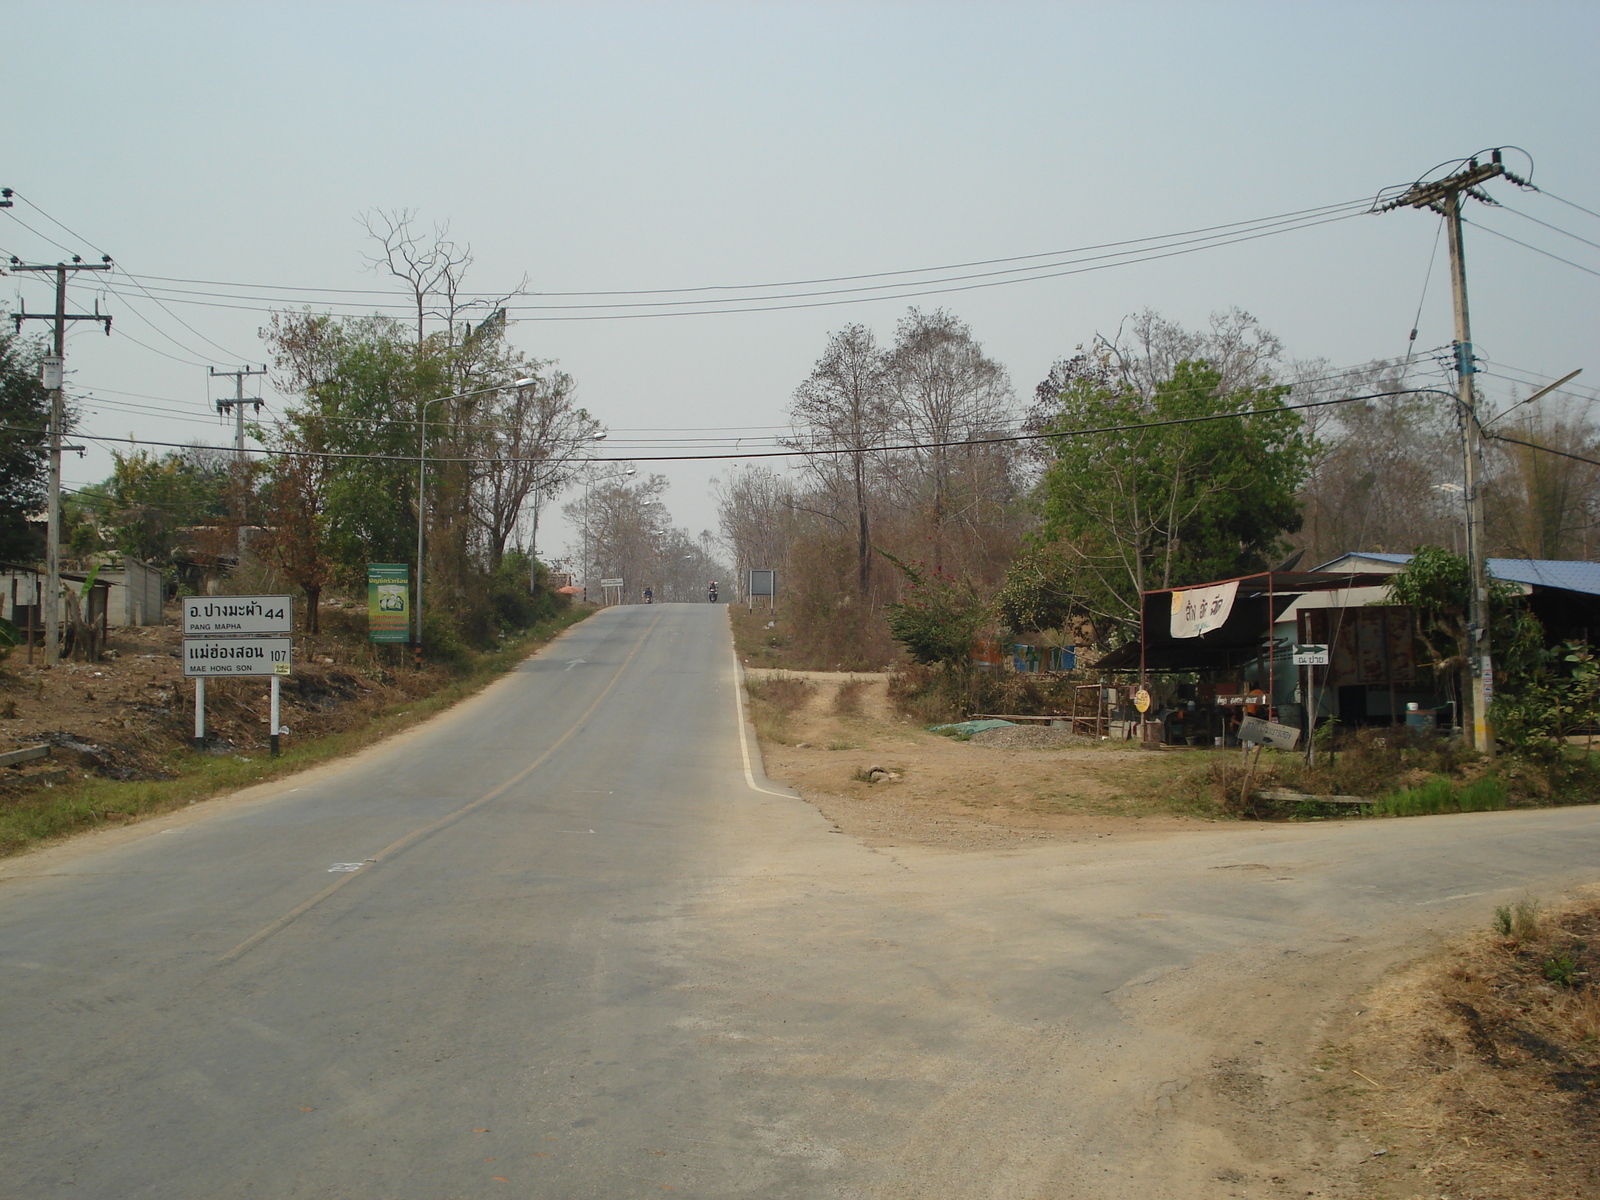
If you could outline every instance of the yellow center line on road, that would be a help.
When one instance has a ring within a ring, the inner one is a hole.
[[[570,727],[536,759],[497,787],[440,818],[391,842],[365,864],[374,867],[398,855],[421,839],[441,830],[502,795],[540,767],[585,724],[612,691],[662,618],[658,614],[594,701]],[[243,941],[218,959],[217,967],[230,965],[314,908],[356,879],[366,877],[371,872],[364,870],[340,875],[336,881]]]

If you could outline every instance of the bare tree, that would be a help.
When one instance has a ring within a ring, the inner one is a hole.
[[[1490,443],[1488,488],[1493,501],[1489,506],[1488,532],[1491,543],[1508,555],[1540,559],[1587,558],[1591,534],[1600,518],[1600,468],[1565,455],[1591,459],[1600,458],[1600,440],[1594,427],[1572,412],[1527,412],[1515,423],[1490,428],[1515,441]]]
[[[796,509],[798,498],[797,490],[789,479],[766,468],[746,466],[714,484],[723,541],[732,553],[735,571],[740,572],[753,567],[775,569],[785,573],[791,564],[791,548],[800,531],[802,520]],[[742,578],[732,581],[742,589]]]
[[[1095,354],[1127,386],[1148,398],[1163,381],[1170,379],[1180,362],[1204,360],[1221,375],[1220,393],[1229,394],[1250,388],[1275,378],[1282,350],[1281,341],[1250,314],[1236,308],[1212,314],[1207,331],[1190,331],[1147,308],[1128,319],[1113,340],[1096,335]]]
[[[533,377],[534,384],[520,388],[508,387],[490,394],[486,403],[476,408],[476,424],[461,441],[478,458],[468,494],[470,514],[483,538],[490,570],[497,568],[531,494],[562,488],[579,468],[578,454],[599,426],[585,410],[572,404],[574,384],[570,376],[546,362],[513,364],[520,377]]]
[[[910,465],[916,493],[928,512],[935,570],[944,569],[946,525],[954,515],[974,517],[973,507],[993,498],[992,489],[980,485],[996,483],[994,469],[1002,454],[986,447],[949,445],[1006,431],[1013,414],[1014,397],[1006,369],[985,354],[966,324],[942,309],[929,313],[914,308],[898,323],[889,376],[897,419],[918,449],[910,454]],[[955,494],[963,472],[969,486]]]
[[[855,515],[858,590],[864,601],[870,594],[872,553],[869,526],[870,458],[893,428],[894,411],[890,401],[890,356],[880,350],[871,331],[856,323],[834,334],[806,380],[796,389],[789,414],[796,434],[784,444],[811,452],[804,463],[826,493],[837,496],[847,492]]]
[[[1460,539],[1460,445],[1451,402],[1427,394],[1399,394],[1305,409],[1302,416],[1313,451],[1310,472],[1299,494],[1306,523],[1296,541],[1313,565],[1353,550],[1409,553],[1422,544],[1452,545]],[[1289,373],[1291,404],[1402,392],[1408,387],[1404,363],[1379,360],[1346,370],[1334,370],[1324,361],[1296,362]]]
[[[563,506],[563,511],[579,532],[583,545],[577,557],[583,561],[583,578],[622,578],[627,597],[637,600],[659,563],[659,549],[670,540],[671,522],[661,497],[669,486],[665,476],[657,474],[640,481],[614,480],[596,484],[585,490],[585,496]]]
[[[383,272],[404,283],[415,312],[417,346],[425,342],[425,320],[430,317],[444,321],[446,346],[455,347],[458,327],[474,313],[483,313],[489,320],[497,311],[503,320],[505,307],[513,297],[525,294],[530,281],[526,273],[517,287],[499,296],[470,296],[463,292],[465,276],[475,259],[470,245],[461,245],[449,238],[449,222],[433,225],[431,238],[416,228],[416,209],[371,209],[358,218],[379,251],[365,257],[373,270]]]

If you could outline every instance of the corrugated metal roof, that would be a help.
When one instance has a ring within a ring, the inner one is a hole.
[[[1490,573],[1495,577],[1506,581],[1554,588],[1591,595],[1600,596],[1600,563],[1577,560],[1552,560],[1492,558],[1487,560]],[[1412,555],[1374,552],[1352,552],[1332,561],[1338,562],[1351,558],[1402,565],[1411,561]],[[1318,570],[1325,570],[1331,563],[1322,565]]]

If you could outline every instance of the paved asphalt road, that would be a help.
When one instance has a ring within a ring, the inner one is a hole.
[[[341,767],[9,864],[0,874],[0,1190],[4,1198],[288,1198],[1044,1196],[1200,1195],[1174,1163],[1190,1143],[1254,1169],[1245,1142],[1230,1143],[1173,1104],[1212,1047],[1194,1033],[1219,1006],[1297,986],[1302,959],[1359,981],[1424,933],[1475,923],[1499,897],[1594,879],[1600,828],[1593,809],[1134,838],[991,856],[866,851],[748,768],[724,609],[666,604],[606,610],[455,712]]]

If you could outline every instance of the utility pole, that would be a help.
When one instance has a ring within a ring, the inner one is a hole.
[[[1505,169],[1500,150],[1495,149],[1489,164],[1470,159],[1465,169],[1435,181],[1414,183],[1397,197],[1376,207],[1382,213],[1404,206],[1432,209],[1445,219],[1451,265],[1459,417],[1463,443],[1467,555],[1470,563],[1469,636],[1468,659],[1472,685],[1466,698],[1474,748],[1486,754],[1494,754],[1495,744],[1488,714],[1493,694],[1493,671],[1484,522],[1482,431],[1477,412],[1474,382],[1476,366],[1473,354],[1465,271],[1461,208],[1463,193],[1491,206],[1495,203],[1479,186],[1492,178],[1503,177],[1524,188],[1532,185]]]
[[[71,264],[25,264],[12,256],[8,268],[14,272],[54,272],[57,278],[54,313],[30,313],[25,310],[12,315],[18,331],[23,321],[33,319],[52,321],[54,325],[54,354],[42,364],[43,382],[51,394],[51,412],[49,424],[49,465],[47,509],[46,585],[43,598],[45,637],[44,663],[48,667],[54,665],[59,658],[60,526],[61,457],[64,420],[64,401],[63,397],[65,330],[68,321],[92,320],[103,324],[106,334],[110,334],[111,316],[98,313],[98,302],[94,314],[70,314],[65,310],[68,275],[84,270],[107,271],[112,269],[111,258],[104,256],[99,264],[84,263],[80,257],[74,256]]]
[[[244,407],[247,402],[243,394],[243,379],[248,376],[265,375],[268,367],[264,364],[258,369],[243,367],[235,371],[220,371],[213,367],[208,369],[211,377],[233,377],[236,381],[236,396],[233,400],[221,399],[216,401],[217,411],[222,414],[232,408],[235,419],[235,447],[237,455],[235,469],[238,503],[237,553],[242,562],[245,550],[245,532],[247,472],[244,441]],[[252,401],[258,414],[263,404],[261,399],[255,397]]]

